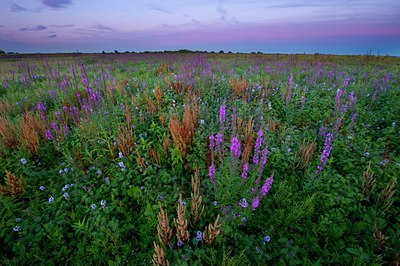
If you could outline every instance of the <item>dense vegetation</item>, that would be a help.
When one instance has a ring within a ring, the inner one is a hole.
[[[398,177],[400,170],[400,59],[391,57],[306,55],[162,54],[127,54],[36,56],[1,59],[0,64],[0,265],[47,264],[143,265],[168,263],[176,265],[354,264],[363,265],[399,263],[400,209]]]

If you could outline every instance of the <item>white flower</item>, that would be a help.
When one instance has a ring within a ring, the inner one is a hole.
[[[25,165],[27,162],[28,161],[24,158],[23,158],[20,160],[23,165]]]

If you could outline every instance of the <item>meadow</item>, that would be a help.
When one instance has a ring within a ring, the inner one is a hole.
[[[368,55],[364,56],[182,53],[127,53],[123,54],[91,54],[0,56],[0,265],[7,265],[203,265],[319,265],[326,264],[361,265],[397,265],[400,261],[400,203],[398,178],[400,169],[400,58]]]

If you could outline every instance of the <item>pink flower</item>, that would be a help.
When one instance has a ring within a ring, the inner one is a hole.
[[[230,147],[231,156],[235,158],[239,158],[240,156],[240,150],[241,146],[240,142],[237,138],[233,137],[235,138],[232,138],[230,144],[231,144]]]
[[[252,209],[255,210],[257,207],[258,209],[259,203],[259,198],[257,195],[257,197],[253,199],[252,205]]]

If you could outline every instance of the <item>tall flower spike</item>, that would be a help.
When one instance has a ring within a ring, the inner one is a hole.
[[[6,185],[0,185],[0,193],[4,195],[10,195],[14,198],[16,198],[22,195],[26,192],[26,186],[24,181],[22,177],[18,178],[13,174],[12,173],[7,171],[6,173],[5,182]]]
[[[204,206],[202,206],[202,197],[199,190],[200,184],[199,171],[197,170],[194,176],[191,180],[193,191],[191,194],[192,200],[192,218],[191,216],[192,222],[192,226],[195,227],[200,219],[200,218],[204,211]]]
[[[187,229],[188,223],[188,221],[186,217],[186,205],[183,204],[182,199],[182,195],[180,195],[177,211],[177,219],[174,218],[174,223],[177,230],[177,231],[176,235],[178,240],[182,243],[186,243],[188,241],[189,237],[189,233]]]
[[[330,153],[332,149],[332,134],[330,133],[329,132],[326,136],[324,147],[324,149],[321,155],[320,159],[320,163],[317,168],[317,174],[319,174],[322,170],[326,162],[329,157]]]
[[[169,266],[169,261],[164,259],[166,258],[165,257],[164,250],[160,247],[153,241],[154,249],[154,253],[152,257],[152,262],[154,266]]]
[[[235,137],[234,136],[231,140],[230,144],[230,148],[231,156],[234,158],[238,158],[240,157],[240,153],[241,145],[239,140]]]
[[[167,246],[170,241],[172,237],[172,229],[170,228],[168,218],[163,209],[161,205],[160,206],[160,210],[158,214],[158,223],[157,227],[158,237],[160,241],[160,242],[163,246]]]
[[[206,226],[204,231],[203,232],[203,236],[204,242],[208,245],[212,243],[216,237],[220,234],[220,230],[221,224],[218,223],[219,217],[220,219],[220,215],[219,213],[215,221],[214,220],[214,224],[210,224],[207,226]]]

